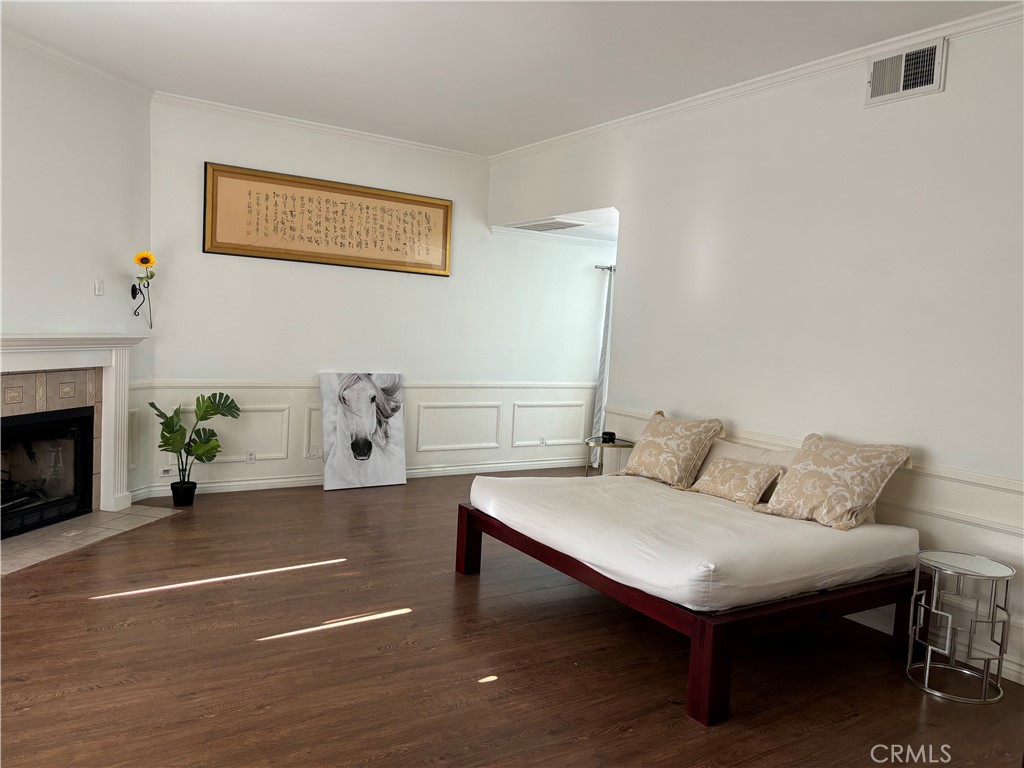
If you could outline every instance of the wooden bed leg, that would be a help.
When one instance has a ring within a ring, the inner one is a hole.
[[[708,726],[725,721],[729,715],[732,662],[732,649],[729,643],[725,626],[706,623],[702,623],[699,630],[691,639],[689,670],[689,685],[687,699],[687,712],[689,716]]]
[[[464,575],[480,573],[481,562],[482,532],[471,525],[469,511],[460,504],[458,514],[457,548],[455,570]]]

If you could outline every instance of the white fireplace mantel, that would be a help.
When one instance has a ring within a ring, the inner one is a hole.
[[[5,334],[0,337],[0,369],[4,373],[99,367],[103,369],[101,464],[100,473],[100,509],[116,511],[129,507],[132,502],[127,486],[129,366],[129,351],[148,337],[113,334]]]

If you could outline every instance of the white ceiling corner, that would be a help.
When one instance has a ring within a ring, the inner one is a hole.
[[[916,31],[1004,7],[1006,3],[939,1],[847,2],[637,2],[3,2],[0,6],[4,31],[141,89],[306,123],[310,125],[482,157],[499,155]]]

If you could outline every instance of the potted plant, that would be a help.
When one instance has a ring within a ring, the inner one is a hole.
[[[208,395],[199,395],[196,399],[193,425],[190,431],[182,421],[180,404],[169,416],[153,402],[148,403],[155,412],[161,424],[159,450],[176,454],[179,480],[170,484],[174,506],[184,507],[193,505],[196,483],[189,479],[195,462],[211,463],[220,452],[222,447],[214,430],[198,426],[218,415],[236,419],[240,416],[240,408],[231,396],[221,392]]]

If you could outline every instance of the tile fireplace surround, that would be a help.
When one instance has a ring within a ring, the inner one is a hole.
[[[106,334],[4,334],[0,339],[0,368],[4,374],[44,373],[48,371],[66,371],[70,369],[103,369],[94,379],[100,382],[101,390],[94,393],[95,401],[103,403],[100,410],[99,503],[99,510],[115,512],[132,507],[131,495],[127,489],[129,351],[147,337]],[[38,390],[34,387],[23,393],[23,397],[35,400]]]

